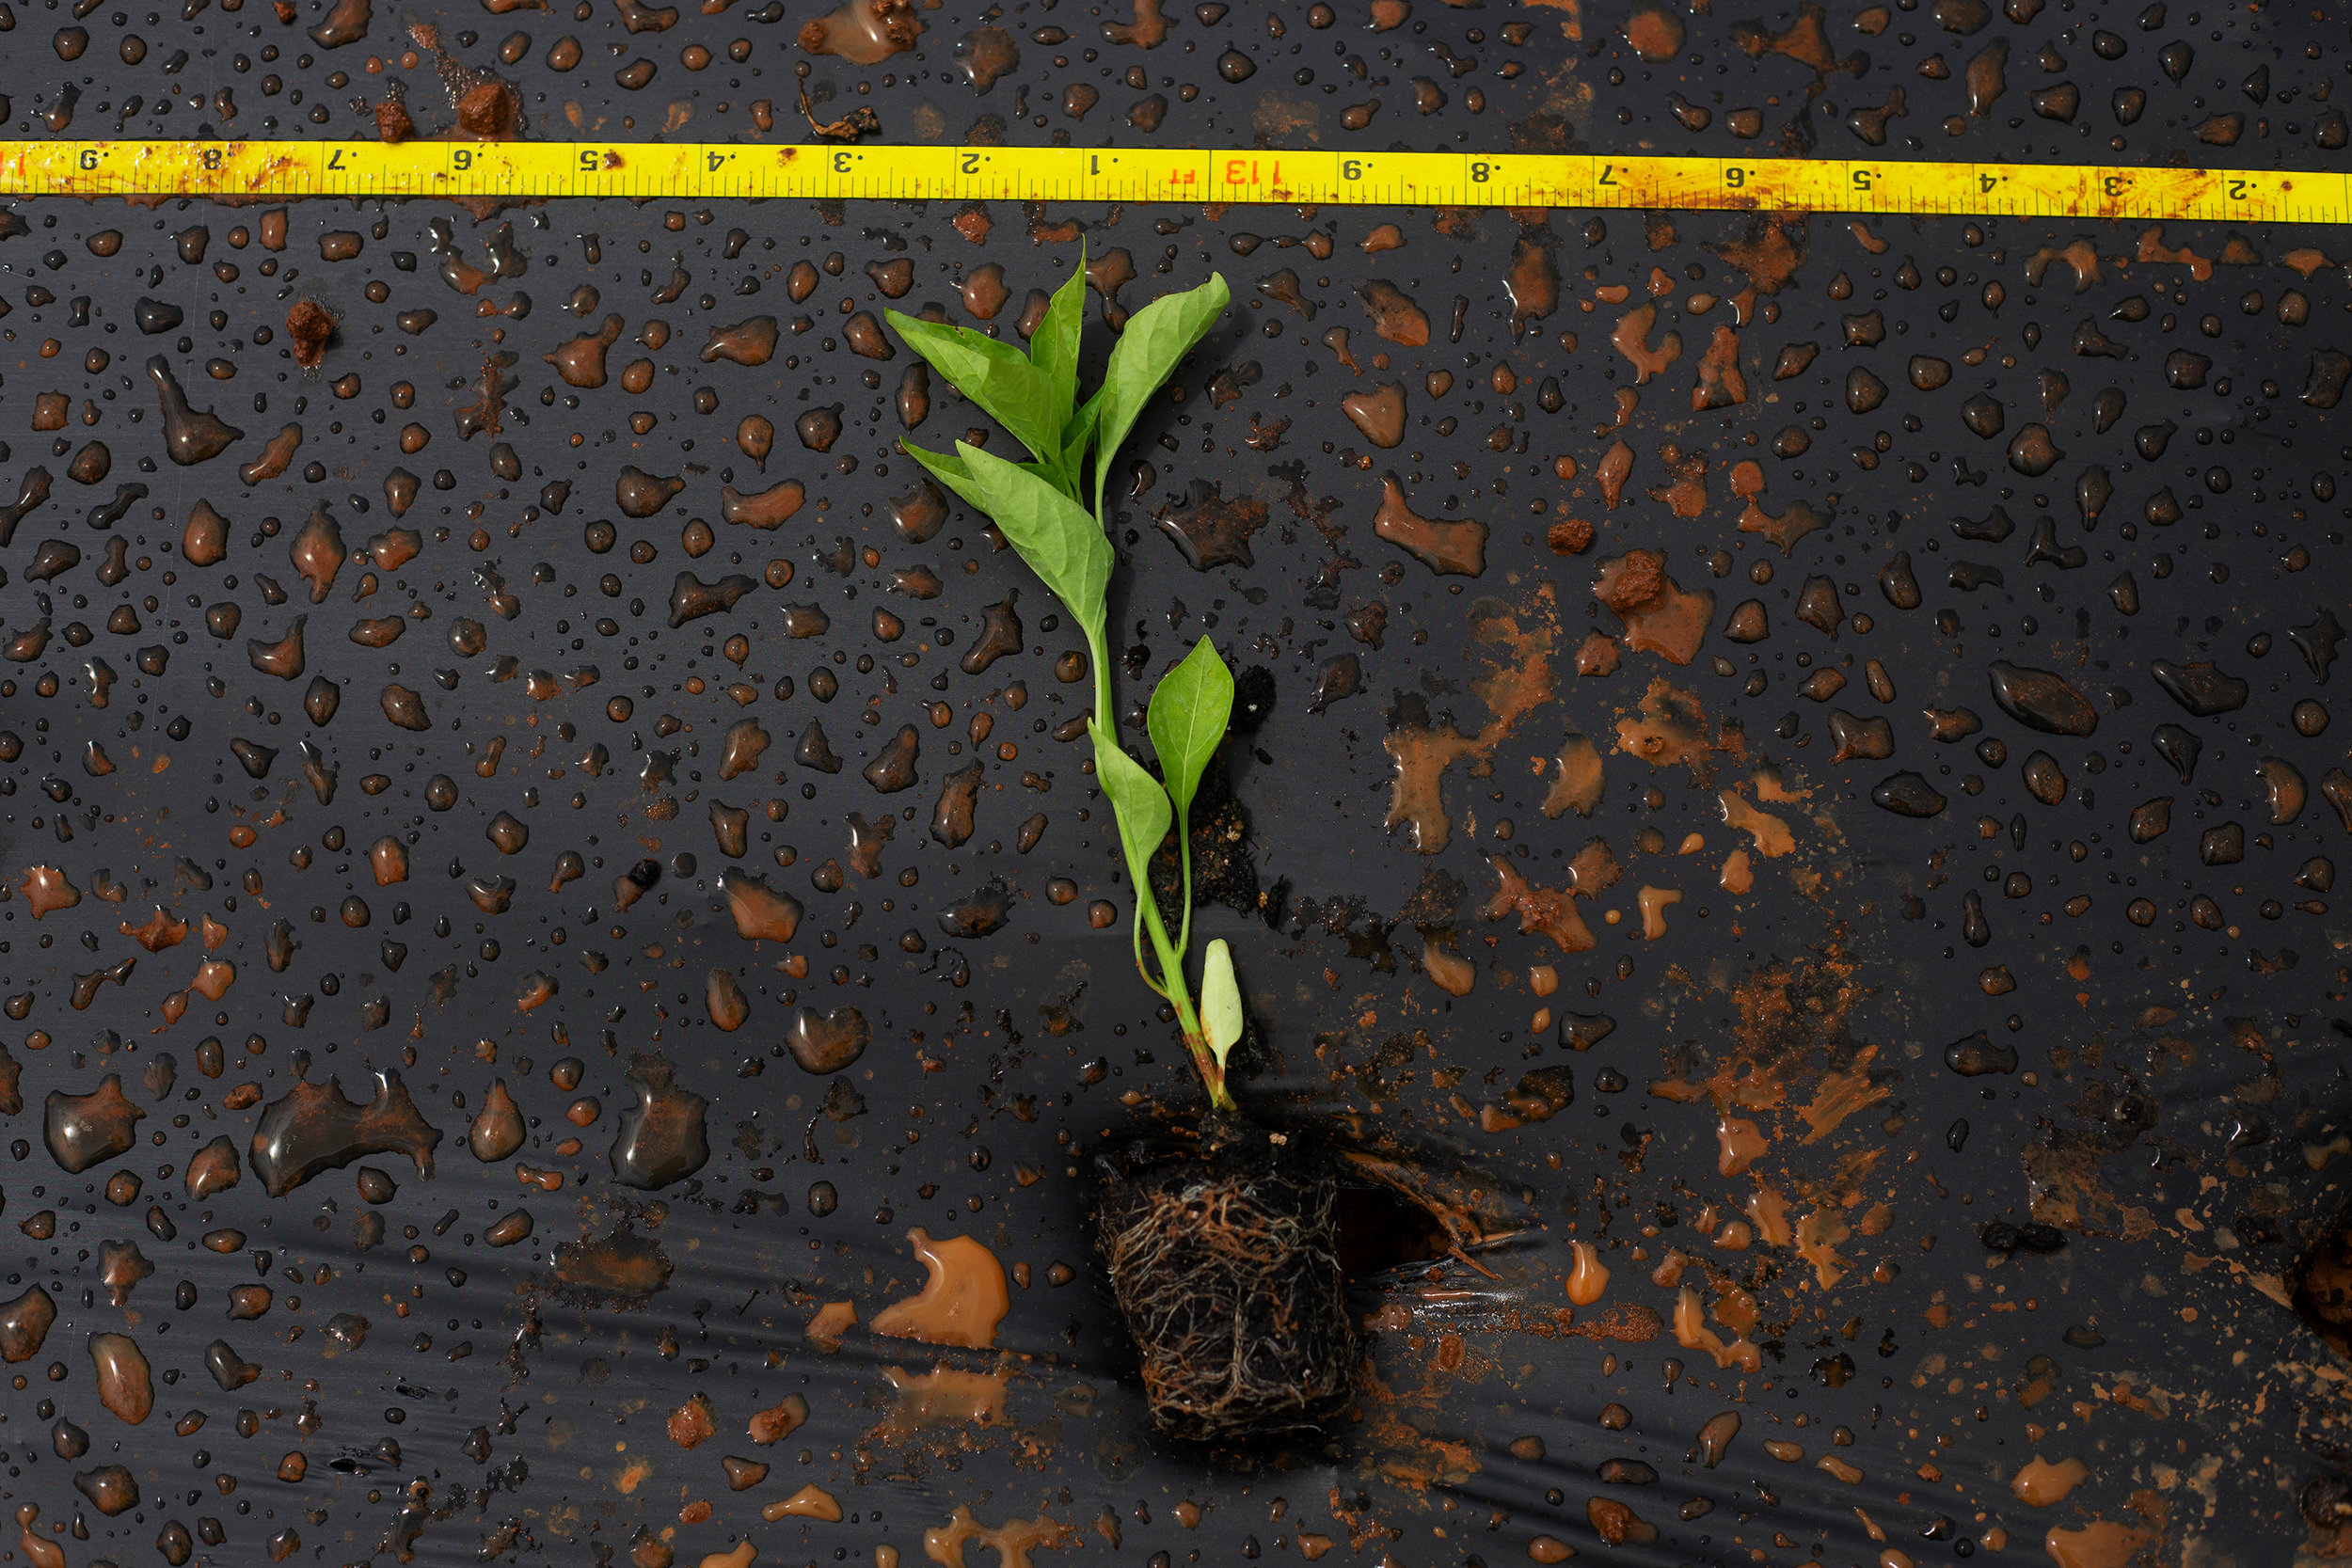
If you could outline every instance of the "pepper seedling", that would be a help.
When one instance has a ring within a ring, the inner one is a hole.
[[[1159,779],[1129,754],[1117,736],[1107,631],[1107,594],[1115,559],[1103,509],[1104,489],[1117,453],[1149,403],[1218,319],[1232,297],[1221,274],[1190,291],[1165,295],[1134,313],[1110,354],[1102,384],[1081,404],[1077,394],[1086,285],[1083,249],[1071,276],[1054,293],[1027,351],[968,329],[887,310],[888,323],[903,341],[1028,451],[1030,460],[1017,463],[960,439],[951,452],[899,444],[937,480],[989,518],[1062,604],[1086,638],[1095,680],[1091,732],[1098,782],[1111,802],[1136,901],[1133,941],[1136,964],[1147,985],[1172,1006],[1186,1047],[1217,1111],[1236,1108],[1224,1079],[1227,1057],[1242,1032],[1242,1008],[1229,947],[1222,940],[1208,944],[1198,1010],[1185,976],[1192,907],[1188,818],[1202,775],[1228,729],[1234,690],[1233,675],[1206,636],[1160,679],[1148,706],[1147,730],[1161,767]],[[1172,940],[1152,890],[1149,863],[1173,828],[1181,868],[1182,918]]]

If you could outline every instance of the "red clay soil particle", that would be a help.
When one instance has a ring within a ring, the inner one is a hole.
[[[470,135],[480,136],[501,135],[512,127],[513,108],[509,88],[502,83],[485,80],[468,88],[458,100],[456,110],[460,129]]]
[[[388,145],[397,145],[415,134],[414,123],[404,103],[396,100],[388,99],[375,103],[373,111],[379,140]]]
[[[293,307],[286,321],[286,329],[292,341],[292,351],[297,363],[307,369],[317,367],[323,360],[326,348],[337,329],[337,319],[326,308],[313,300],[301,300]]]
[[[710,1400],[698,1392],[671,1413],[667,1420],[668,1434],[680,1448],[691,1449],[716,1433],[715,1415]]]
[[[1609,564],[1597,578],[1595,592],[1604,604],[1620,614],[1640,610],[1656,602],[1666,589],[1662,555],[1657,551],[1635,549]]]
[[[1571,517],[1553,523],[1547,531],[1547,543],[1553,553],[1565,556],[1581,554],[1590,547],[1594,538],[1594,528],[1588,520]]]
[[[1096,1215],[1097,1232],[1122,1315],[1137,1348],[1151,1414],[1161,1431],[1193,1441],[1238,1441],[1316,1426],[1345,1409],[1360,1353],[1336,1251],[1337,1177],[1330,1162],[1295,1138],[1222,1119],[1203,1128],[1204,1150],[1130,1151],[1104,1161],[1109,1176]]]

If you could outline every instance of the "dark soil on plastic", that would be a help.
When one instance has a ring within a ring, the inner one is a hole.
[[[1342,1188],[1336,1162],[1297,1135],[1220,1117],[1204,1125],[1199,1145],[1138,1144],[1103,1158],[1107,1180],[1096,1213],[1098,1238],[1123,1318],[1138,1350],[1142,1378],[1154,1425],[1170,1435],[1208,1443],[1247,1441],[1316,1426],[1345,1409],[1362,1353],[1347,1305],[1336,1223]]]
[[[2306,1324],[2343,1355],[2352,1356],[2352,1206],[2342,1207],[2317,1232],[2313,1240],[2290,1271],[2288,1278],[2293,1305]]]
[[[1248,815],[1233,793],[1227,764],[1219,754],[1203,773],[1187,817],[1194,908],[1218,903],[1244,914],[1261,914],[1271,920],[1279,918],[1279,896],[1269,912],[1258,871]],[[1164,921],[1172,934],[1183,921],[1183,868],[1172,832],[1151,861],[1151,880]]]

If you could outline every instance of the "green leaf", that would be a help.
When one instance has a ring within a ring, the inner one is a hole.
[[[1077,382],[1086,291],[1084,245],[1071,275],[1055,293],[1044,316],[1030,341],[1030,359],[1053,389],[1059,422],[1056,428],[1062,437],[1051,457],[1059,460],[1073,412],[1077,406]]]
[[[988,507],[984,497],[974,485],[967,468],[957,454],[935,452],[914,446],[901,438],[899,447],[976,510],[985,513]]]
[[[1101,638],[1105,613],[1105,596],[1115,554],[1100,524],[1085,508],[1034,472],[960,441],[957,449],[980,506],[1031,568],[1062,601],[1091,641]]]
[[[965,328],[925,321],[893,309],[884,312],[892,327],[913,350],[939,370],[955,388],[993,419],[1041,460],[1058,465],[1062,451],[1061,434],[1069,413],[1069,393],[1057,391],[1049,378],[1017,348]]]
[[[1166,836],[1173,818],[1171,803],[1160,784],[1119,746],[1115,736],[1093,731],[1097,777],[1112,804],[1136,904],[1136,918],[1140,923],[1152,896],[1149,874],[1149,863]],[[1181,984],[1181,974],[1168,977]]]
[[[986,514],[987,502],[973,483],[969,470],[957,454],[933,452],[914,446],[902,439],[898,442],[901,449],[919,462],[936,478],[950,487],[970,505]],[[1063,470],[1051,464],[1024,461],[1013,466],[1061,490],[1066,488],[1062,482]]]
[[[1234,694],[1234,678],[1208,637],[1201,638],[1188,656],[1162,677],[1151,698],[1147,726],[1167,780],[1167,788],[1181,814],[1188,813],[1201,775],[1226,734]]]
[[[1245,1017],[1229,946],[1223,938],[1210,942],[1204,955],[1200,1017],[1203,1034],[1222,1069],[1232,1047],[1241,1038]]]
[[[1133,315],[1109,357],[1097,422],[1098,446],[1093,486],[1098,511],[1106,476],[1119,450],[1152,397],[1173,373],[1184,357],[1214,325],[1230,302],[1230,292],[1221,275],[1215,275],[1205,283],[1191,291],[1162,296]]]

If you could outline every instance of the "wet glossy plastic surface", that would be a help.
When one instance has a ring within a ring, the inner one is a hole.
[[[910,1562],[975,1545],[1138,1563],[1315,1556],[1369,1562],[1945,1560],[2280,1562],[2328,1528],[2341,1363],[2291,1304],[2332,1328],[2345,939],[2333,881],[2352,815],[2334,659],[2344,608],[2344,238],[2329,230],[1535,213],[562,203],[507,210],[20,203],[0,251],[0,728],[6,1131],[8,1493],[24,1561]],[[2212,157],[2197,128],[2243,113],[2232,162],[2328,165],[2342,40],[2265,16],[1962,7],[1825,14],[1819,72],[1799,15],[1623,19],[1550,7],[1171,9],[1156,48],[1124,13],[915,11],[914,48],[859,65],[795,43],[814,11],[522,10],[435,18],[442,57],[363,6],[291,20],[249,3],[184,20],[16,10],[17,129],[350,130],[403,80],[414,129],[602,134],[787,135],[802,77],[820,121],[872,106],[887,137],[1136,138],[1127,105],[1164,97],[1163,139],[1718,150],[1771,143],[1808,97],[1819,147],[1870,146],[1847,121],[1905,89],[1884,147],[1919,155]],[[1224,752],[1248,831],[1199,926],[1232,942],[1257,1038],[1237,1058],[1246,1103],[1433,1174],[1495,1244],[1359,1277],[1371,1358],[1357,1412],[1322,1442],[1213,1455],[1153,1438],[1088,1238],[1092,1148],[1199,1098],[1129,959],[1115,839],[1071,729],[1091,688],[1045,593],[898,452],[983,423],[878,326],[888,304],[1009,332],[1075,261],[1081,230],[1099,284],[1089,374],[1124,311],[1222,269],[1238,302],[1119,465],[1120,711],[1204,631],[1234,659],[1248,723]],[[1967,65],[2006,41],[2006,94],[1971,119]],[[889,14],[841,23],[853,51],[891,39]],[[2071,83],[2073,121],[2026,106]]]

